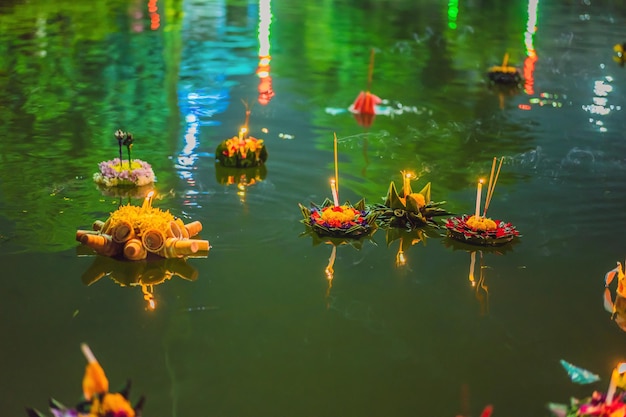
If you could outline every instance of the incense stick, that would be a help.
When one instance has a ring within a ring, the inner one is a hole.
[[[98,362],[93,353],[87,344],[83,343],[80,346],[83,353],[89,364],[90,363],[96,363]]]
[[[483,214],[483,217],[487,216],[486,215],[487,202],[489,201],[491,191],[492,187],[493,179],[495,171],[495,167],[497,159],[497,157],[494,157],[493,159],[491,171],[487,189],[487,193],[485,201],[485,206]]]
[[[491,198],[492,198],[499,175],[502,165],[504,158],[505,157],[501,157],[499,164],[498,169],[495,176],[491,189],[489,193],[488,200],[486,200],[484,214],[485,216],[490,202]]]
[[[338,143],[336,133],[334,133],[334,159],[335,179],[335,185],[338,193],[339,188],[338,175],[338,154],[337,145]]]

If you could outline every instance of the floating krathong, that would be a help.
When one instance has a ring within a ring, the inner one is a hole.
[[[217,147],[215,153],[216,160],[224,167],[235,167],[242,168],[255,167],[264,164],[268,157],[268,153],[263,140],[253,137],[249,135],[249,121],[250,111],[246,105],[246,116],[244,126],[240,128],[238,136],[234,136],[221,142]]]
[[[322,204],[318,205],[312,203],[309,209],[298,202],[303,218],[302,222],[309,227],[320,236],[331,237],[357,239],[367,236],[371,236],[376,229],[376,220],[378,214],[367,209],[363,199],[353,205],[348,202],[340,205],[338,194],[339,187],[337,149],[337,138],[334,134],[334,158],[335,174],[334,178],[330,180],[331,189],[333,200],[326,198]]]
[[[93,230],[77,230],[76,235],[76,240],[93,249],[98,253],[106,256],[123,258],[134,261],[146,259],[149,254],[164,258],[180,258],[208,252],[210,248],[208,240],[193,239],[202,229],[202,224],[197,221],[186,224],[179,218],[174,217],[169,211],[163,211],[151,205],[154,192],[150,192],[141,206],[126,205],[113,212],[106,221],[94,221]]]
[[[410,185],[411,179],[414,179],[414,175],[409,172],[401,171],[403,178],[403,187],[400,193],[397,190],[393,181],[391,182],[384,205],[377,204],[370,207],[372,211],[377,212],[379,222],[387,226],[411,229],[427,225],[438,226],[434,219],[435,216],[449,215],[450,213],[439,207],[447,202],[435,202],[431,201],[431,183],[429,182],[417,193],[413,192]]]
[[[155,310],[157,305],[154,293],[154,287],[169,280],[175,275],[188,281],[195,281],[198,277],[198,272],[195,268],[188,264],[186,259],[176,258],[170,258],[145,261],[127,262],[108,257],[98,256],[87,270],[82,274],[82,282],[86,285],[91,285],[108,275],[114,281],[123,287],[140,287],[145,301],[149,310]]]
[[[606,273],[605,278],[604,304],[605,310],[611,313],[611,317],[622,330],[626,331],[626,297],[625,276],[622,263],[617,262],[617,267]],[[617,279],[617,284],[615,298],[614,302],[609,286],[616,277]]]
[[[342,205],[336,205],[327,198],[320,206],[312,202],[310,209],[300,204],[299,204],[303,217],[303,223],[308,226],[320,236],[357,239],[371,235],[376,229],[376,213],[366,211],[364,199],[353,205],[347,202]]]
[[[516,85],[520,83],[523,79],[522,73],[520,69],[514,66],[508,65],[509,54],[505,53],[502,64],[490,67],[487,74],[490,81],[496,84],[509,85]]]
[[[155,175],[150,164],[139,159],[131,159],[131,150],[134,140],[132,134],[119,130],[114,133],[119,145],[119,158],[98,163],[99,171],[93,174],[93,179],[99,186],[106,187],[141,187],[155,182]],[[128,160],[124,161],[122,155],[122,149],[123,145],[127,147]]]
[[[367,87],[365,91],[360,91],[357,97],[349,108],[349,111],[353,113],[358,123],[363,126],[370,127],[376,114],[376,105],[382,103],[381,98],[371,92],[371,87],[373,75],[374,63],[374,51],[372,48],[370,55],[370,59],[368,71]]]
[[[605,274],[605,287],[609,288],[608,287],[617,276],[617,287],[616,291],[617,295],[622,297],[626,297],[626,279],[625,281],[626,276],[624,272],[623,266],[621,262],[617,262],[617,266],[613,269]]]
[[[497,172],[495,172],[496,159],[494,156],[492,167],[485,203],[484,210],[481,217],[480,212],[483,179],[479,180],[477,190],[475,214],[470,216],[466,214],[456,217],[448,218],[445,224],[448,237],[468,244],[486,246],[496,246],[503,245],[512,241],[520,235],[516,228],[510,223],[499,220],[495,220],[486,217],[487,212],[500,171],[504,158],[501,157]]]
[[[591,396],[583,399],[570,398],[570,404],[565,404],[551,403],[547,405],[549,409],[555,417],[626,417],[626,394],[624,391],[626,388],[626,378],[624,374],[626,371],[626,363],[621,361],[612,372],[609,386],[606,393],[594,391]]]
[[[53,399],[49,399],[49,408],[54,417],[140,417],[145,399],[142,396],[135,406],[130,405],[129,398],[130,382],[127,383],[125,388],[119,392],[109,392],[109,382],[104,371],[90,349],[86,344],[82,344],[81,348],[88,362],[85,371],[82,383],[84,401],[80,402],[76,407],[70,408]],[[28,417],[46,417],[42,412],[32,408],[26,408]]]

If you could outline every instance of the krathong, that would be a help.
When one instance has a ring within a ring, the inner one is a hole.
[[[517,229],[510,223],[499,220],[481,219],[476,220],[475,216],[470,216],[466,214],[461,216],[448,218],[445,224],[449,237],[471,244],[478,245],[494,246],[501,245],[511,242],[514,238],[519,236]]]
[[[357,97],[349,108],[349,111],[353,113],[358,123],[363,126],[368,127],[373,123],[373,120],[377,112],[375,107],[382,102],[381,98],[371,92],[371,87],[373,75],[374,63],[374,51],[372,48],[370,55],[370,60],[368,70],[367,87],[365,91],[360,91]]]
[[[617,266],[613,269],[605,274],[605,287],[609,288],[608,287],[617,276],[617,286],[616,293],[622,297],[626,297],[625,275],[622,263],[617,261]]]
[[[153,183],[156,179],[152,168],[150,164],[139,159],[131,159],[131,149],[134,142],[132,134],[119,130],[114,133],[119,145],[119,157],[111,160],[100,162],[98,165],[99,171],[93,174],[93,180],[99,185],[105,187],[141,187]],[[122,149],[123,145],[127,147],[128,160],[124,160],[122,156]]]
[[[145,400],[143,396],[133,407],[130,403],[129,398],[130,382],[127,383],[125,388],[119,392],[110,392],[108,380],[103,369],[88,346],[82,343],[81,348],[88,362],[85,371],[82,383],[84,401],[80,402],[76,407],[70,408],[53,399],[49,399],[49,407],[54,417],[140,417]],[[28,417],[46,417],[43,413],[33,408],[26,408]]]
[[[268,157],[268,153],[263,140],[253,137],[249,135],[249,122],[250,110],[245,102],[246,108],[246,116],[244,124],[240,129],[238,135],[223,141],[217,146],[215,153],[216,160],[224,167],[235,167],[242,168],[255,167],[264,164]]]
[[[504,158],[501,157],[497,172],[495,170],[496,162],[497,158],[494,157],[488,187],[484,208],[482,215],[480,214],[483,179],[478,181],[476,201],[474,216],[465,214],[460,216],[448,218],[445,224],[448,237],[468,244],[486,246],[497,246],[506,244],[512,241],[520,235],[517,229],[511,223],[500,220],[496,220],[486,217],[486,216]]]
[[[520,69],[514,66],[508,65],[509,54],[505,53],[502,64],[490,67],[487,74],[490,81],[496,84],[512,85],[516,85],[520,83],[523,79],[522,74]]]
[[[626,331],[626,297],[625,276],[622,263],[617,261],[617,266],[613,269],[605,274],[604,309],[610,313],[611,313],[611,317],[622,330]],[[615,278],[617,278],[617,284],[615,298],[614,302],[611,292],[610,285]]]
[[[595,391],[589,397],[582,399],[571,398],[569,404],[548,403],[548,408],[555,417],[626,417],[626,404],[625,400],[626,378],[623,376],[626,371],[626,362],[621,362],[615,368],[612,373],[608,389],[606,393]]]
[[[339,185],[338,166],[337,137],[335,133],[334,138],[334,161],[335,175],[330,181],[331,191],[333,198],[332,202],[327,197],[321,205],[311,204],[309,209],[298,202],[303,218],[302,222],[314,232],[320,236],[331,237],[357,239],[373,234],[376,229],[376,222],[377,214],[366,209],[365,203],[363,199],[354,205],[347,202],[343,204],[339,204]]]
[[[379,223],[392,227],[397,227],[411,229],[428,225],[438,227],[434,217],[451,214],[444,209],[439,207],[447,202],[435,202],[431,201],[431,184],[429,181],[419,192],[413,193],[410,183],[414,176],[411,172],[401,171],[403,178],[403,183],[402,192],[398,192],[393,181],[390,184],[384,204],[376,204],[371,206],[370,209],[378,214]]]
[[[186,224],[179,218],[174,217],[168,210],[164,211],[151,206],[154,192],[148,194],[141,206],[125,205],[120,207],[105,221],[95,221],[91,230],[77,230],[76,235],[76,240],[93,249],[98,253],[102,255],[135,261],[147,259],[149,255],[165,258],[181,258],[191,256],[197,253],[207,253],[210,248],[208,240],[191,239],[203,230],[201,223],[197,221]]]
[[[107,275],[115,282],[123,287],[140,288],[148,310],[156,310],[157,304],[154,293],[154,287],[170,280],[174,275],[188,281],[195,281],[198,277],[198,270],[188,264],[186,259],[180,258],[168,258],[145,261],[128,262],[105,256],[97,256],[92,264],[83,274],[81,279],[84,284],[90,286]]]
[[[327,199],[320,205],[312,203],[310,209],[299,203],[303,218],[302,222],[309,227],[320,236],[347,238],[356,239],[371,235],[376,229],[376,213],[366,211],[364,199],[353,205],[347,202],[342,205],[335,205],[331,200]]]

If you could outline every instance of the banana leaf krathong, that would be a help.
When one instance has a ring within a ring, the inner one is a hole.
[[[373,235],[377,227],[376,222],[378,214],[367,210],[363,199],[352,206],[348,201],[343,205],[337,206],[327,198],[321,205],[311,204],[311,209],[299,204],[303,218],[302,222],[320,237],[329,237],[343,239],[358,239]]]
[[[512,241],[520,235],[516,228],[510,223],[499,220],[492,220],[495,224],[495,228],[491,229],[478,229],[473,227],[468,224],[468,220],[474,217],[466,214],[458,217],[452,217],[448,219],[445,225],[449,237],[468,244],[486,246],[498,246],[506,244]]]
[[[240,168],[255,167],[264,164],[268,157],[268,153],[263,140],[250,136],[245,136],[246,131],[242,129],[243,132],[239,135],[223,141],[217,146],[215,153],[217,161],[224,167],[236,167]]]
[[[440,206],[446,203],[445,201],[441,202],[435,202],[431,201],[431,182],[427,183],[418,194],[409,192],[406,196],[404,191],[400,194],[396,189],[394,182],[391,182],[387,195],[385,203],[372,205],[369,210],[378,214],[378,223],[384,226],[412,229],[428,225],[439,227],[433,217],[451,214]]]

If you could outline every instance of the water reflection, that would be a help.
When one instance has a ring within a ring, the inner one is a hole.
[[[146,308],[153,311],[158,307],[153,288],[170,280],[174,275],[188,281],[196,281],[198,277],[198,270],[189,264],[186,259],[174,258],[137,261],[126,261],[104,256],[96,256],[89,268],[82,274],[81,280],[85,285],[90,286],[107,276],[122,287],[139,287],[146,303]]]
[[[473,245],[465,244],[453,239],[448,238],[444,238],[443,242],[445,246],[451,248],[455,251],[459,250],[464,252],[469,253],[469,269],[467,275],[470,286],[474,292],[475,297],[480,306],[480,315],[483,316],[489,315],[489,287],[487,283],[486,271],[492,268],[485,263],[485,255],[503,255],[513,250],[514,245],[519,241],[516,240],[504,246],[494,247],[485,247],[478,250]]]
[[[259,166],[246,168],[226,167],[223,166],[219,163],[215,163],[215,176],[218,183],[227,187],[233,185],[237,188],[237,194],[241,203],[245,203],[247,192],[249,187],[253,186],[266,179],[267,175],[267,168],[264,164]]]
[[[424,229],[419,228],[411,230],[408,229],[391,227],[386,229],[386,236],[385,236],[387,247],[390,247],[395,241],[399,241],[398,249],[395,258],[395,264],[397,268],[405,268],[410,271],[411,271],[406,253],[411,247],[421,242],[424,246],[428,236]]]

